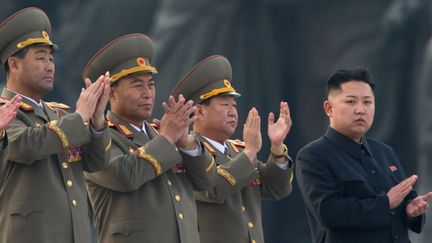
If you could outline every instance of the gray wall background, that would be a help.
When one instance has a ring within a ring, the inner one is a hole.
[[[255,105],[264,119],[270,111],[278,111],[278,104],[282,99],[289,102],[294,125],[286,141],[293,158],[302,146],[323,134],[328,124],[322,105],[325,95],[325,80],[336,69],[360,66],[369,68],[377,84],[377,102],[375,123],[367,135],[381,140],[394,147],[399,154],[407,174],[417,173],[420,177],[416,188],[420,194],[432,190],[432,76],[432,5],[430,0],[332,0],[328,1],[310,0],[85,0],[69,0],[23,1],[0,0],[0,20],[20,9],[31,6],[39,7],[46,11],[52,22],[53,30],[52,38],[62,49],[54,56],[57,65],[55,89],[45,100],[54,100],[74,105],[82,85],[81,72],[89,58],[101,47],[116,37],[130,33],[146,33],[154,40],[156,47],[156,65],[160,73],[156,77],[158,97],[154,118],[161,116],[160,104],[187,70],[209,55],[223,54],[231,61],[234,76],[232,83],[243,96],[238,100],[241,125],[248,109]],[[289,242],[311,242],[303,202],[295,184],[293,195],[278,202],[264,202],[263,214],[267,243]],[[428,222],[422,235],[412,235],[413,242],[427,243],[432,236],[432,223]],[[268,138],[264,136],[264,145],[260,155],[264,158],[268,153]],[[235,137],[241,138],[240,127]],[[1,76],[4,84],[5,75],[2,69]],[[265,135],[266,124],[262,124]],[[432,217],[430,209],[427,218]]]

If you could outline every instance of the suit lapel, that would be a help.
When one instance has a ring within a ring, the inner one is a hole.
[[[124,136],[132,140],[133,143],[138,146],[144,146],[149,140],[147,136],[142,132],[139,132],[128,123],[123,120],[114,113],[112,111],[108,111],[107,118],[110,122],[114,123],[114,124],[119,132]]]
[[[40,107],[30,100],[26,98],[21,96],[22,98],[21,104],[20,105],[20,109],[26,112],[28,112],[33,111],[35,115],[41,119],[46,122],[49,121],[49,120],[47,116],[43,110],[44,109]],[[5,88],[4,87],[2,94],[3,97],[9,100],[10,99],[11,99],[17,94],[13,92]]]
[[[160,133],[153,127],[153,126],[146,122],[145,121],[144,126],[145,126],[148,137],[151,140],[152,139]]]
[[[230,156],[234,155],[235,157],[235,153],[232,148],[228,145],[228,150],[229,156],[226,155],[221,152],[217,149],[206,139],[200,135],[196,133],[195,134],[196,138],[197,138],[203,143],[206,148],[213,156],[214,157],[217,164],[224,164],[230,161],[233,158]]]
[[[59,118],[57,114],[52,110],[51,109],[45,102],[41,102],[43,103],[45,113],[50,121],[53,120],[57,120]]]
[[[144,132],[135,132],[134,134],[133,141],[136,145],[140,146],[140,147],[145,145],[148,141],[149,143],[149,138],[147,136]],[[133,128],[131,127],[131,129],[135,129]]]
[[[50,120],[45,112],[44,112],[43,108],[40,107],[36,105],[34,105],[34,112],[36,116],[40,118],[46,122]]]

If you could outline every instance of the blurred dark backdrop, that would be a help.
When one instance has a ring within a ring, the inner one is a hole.
[[[367,135],[381,140],[395,148],[408,174],[417,173],[420,177],[416,189],[421,193],[432,190],[432,166],[429,162],[432,156],[432,32],[431,24],[432,5],[430,0],[335,0],[329,1],[307,0],[82,0],[22,1],[0,0],[0,20],[20,9],[31,6],[39,7],[46,11],[52,22],[53,30],[51,37],[61,48],[54,58],[57,65],[55,91],[48,95],[44,100],[54,100],[74,105],[82,86],[81,73],[85,64],[98,49],[116,37],[130,33],[147,33],[154,41],[157,49],[155,63],[160,73],[156,76],[158,97],[154,118],[161,115],[160,105],[183,74],[199,61],[212,54],[223,54],[230,60],[233,67],[233,84],[243,96],[238,100],[240,119],[239,125],[243,123],[247,110],[255,105],[264,119],[270,111],[277,111],[280,100],[288,100],[294,124],[286,142],[294,159],[300,147],[322,135],[328,125],[327,118],[322,110],[326,78],[336,69],[360,66],[369,68],[377,84],[375,124]],[[263,212],[266,242],[270,243],[291,242],[308,243],[310,238],[303,202],[296,185],[292,195],[278,202],[264,202]],[[429,243],[432,236],[432,223],[428,223],[422,235],[411,235],[414,243]],[[260,155],[263,159],[268,153],[268,138],[264,136],[264,146]],[[5,77],[3,69],[0,73],[4,84]],[[235,136],[241,138],[241,127]],[[266,125],[264,121],[263,130],[265,136]],[[432,214],[430,209],[428,213],[430,219]]]

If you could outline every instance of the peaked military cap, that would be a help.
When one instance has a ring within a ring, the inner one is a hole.
[[[220,55],[215,55],[207,58],[199,63],[188,72],[178,83],[171,93],[175,97],[181,94],[188,100],[192,99],[196,105],[215,96],[222,95],[231,95],[237,97],[241,96],[231,85],[230,81],[232,78],[232,71],[230,63],[226,58]]]
[[[24,48],[33,45],[47,45],[51,46],[55,49],[59,48],[50,40],[51,26],[48,16],[41,9],[33,7],[29,8],[26,8],[19,11],[9,17],[0,24],[0,57],[2,65],[6,63],[8,58]]]
[[[99,50],[90,60],[84,69],[82,76],[83,79],[88,78],[94,82],[100,75],[104,75],[106,71],[109,71],[111,75],[111,84],[126,76],[140,72],[158,73],[155,67],[150,65],[154,55],[154,47],[153,43],[149,37],[143,34],[136,33],[122,36],[112,41]]]

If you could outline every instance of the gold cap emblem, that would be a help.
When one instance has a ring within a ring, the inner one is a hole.
[[[145,66],[146,64],[145,59],[141,57],[138,57],[136,61],[139,66]]]
[[[42,31],[42,37],[45,39],[49,40],[50,39],[49,35],[46,31]]]
[[[227,87],[231,87],[231,83],[227,80],[226,79],[223,81],[225,86]]]

